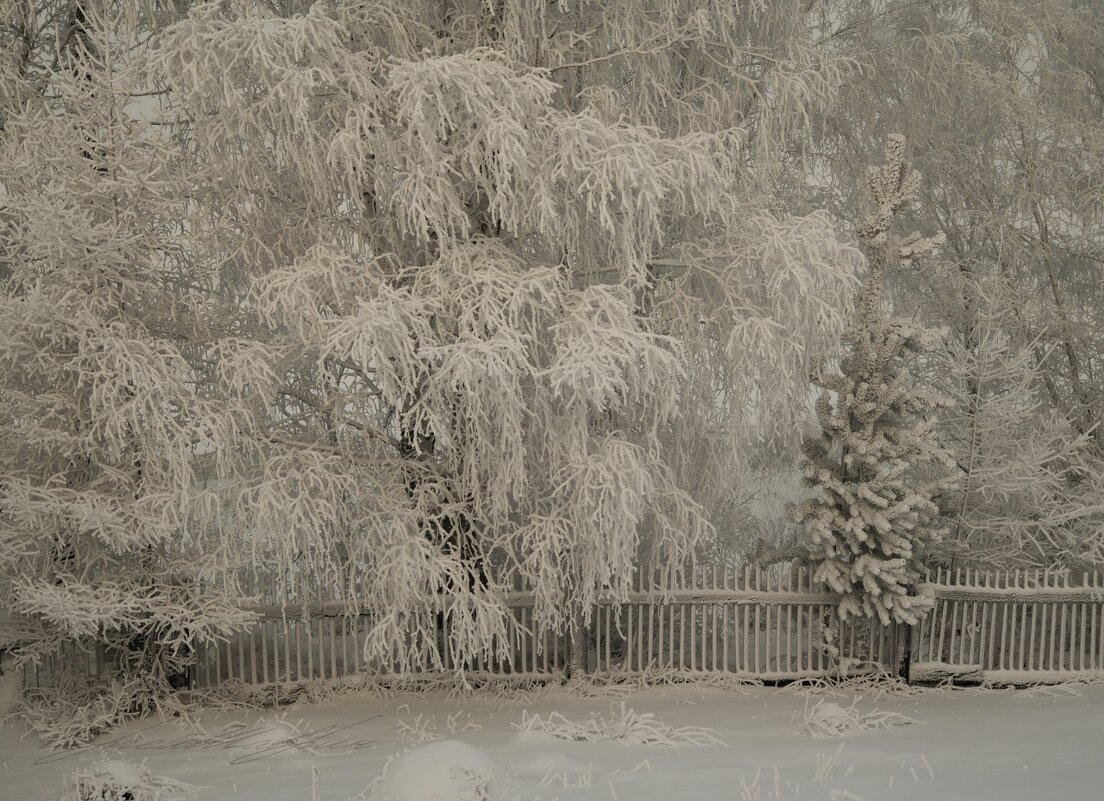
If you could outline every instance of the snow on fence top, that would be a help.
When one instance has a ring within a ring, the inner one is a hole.
[[[1012,601],[1029,599],[1039,602],[1087,602],[1094,603],[1104,601],[1104,584],[1099,573],[1082,572],[1077,583],[1069,570],[1014,570],[981,572],[961,569],[954,572],[938,568],[934,576],[930,572],[923,587],[930,589],[939,598],[951,600],[982,599]]]

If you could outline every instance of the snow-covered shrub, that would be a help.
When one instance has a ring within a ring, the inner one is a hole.
[[[899,676],[880,668],[852,675],[831,675],[814,677],[800,680],[790,685],[802,693],[830,697],[853,696],[857,693],[875,700],[880,700],[885,697],[912,697],[933,692],[934,688],[909,684]]]
[[[1082,689],[1089,686],[1099,686],[1104,685],[1104,677],[1097,673],[1090,673],[1086,676],[1070,679],[1057,684],[1043,685],[1033,685],[1019,690],[1015,693],[1015,697],[1057,697],[1068,696],[1081,697]]]
[[[400,721],[396,723],[396,729],[405,744],[417,745],[442,739],[435,716],[422,714],[418,714],[412,722]]]
[[[523,712],[522,722],[513,726],[521,732],[543,732],[564,740],[581,741],[617,741],[629,744],[669,746],[682,745],[726,745],[708,729],[697,727],[672,727],[661,722],[650,713],[638,714],[621,702],[619,710],[607,718],[594,715],[584,722],[571,721],[559,712],[550,712],[547,717]]]
[[[154,775],[145,765],[138,765],[118,760],[105,760],[93,764],[90,768],[78,770],[67,778],[57,801],[171,801],[195,795],[199,789],[191,785],[161,776]]]
[[[806,710],[804,724],[799,728],[799,733],[816,738],[841,737],[855,734],[874,729],[886,729],[918,722],[913,719],[893,712],[875,710],[862,714],[857,708],[859,698],[855,698],[849,706],[845,707],[833,702],[820,700],[812,707]]]
[[[52,748],[66,748],[85,743],[98,734],[124,721],[152,713],[165,717],[173,716],[186,719],[189,713],[188,705],[176,695],[164,692],[153,678],[137,676],[104,684],[95,682],[85,677],[63,674],[59,680],[49,686],[25,689],[21,702],[12,710]]]

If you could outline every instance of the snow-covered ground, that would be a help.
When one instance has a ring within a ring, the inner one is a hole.
[[[147,718],[104,736],[83,751],[49,752],[15,726],[0,729],[0,799],[55,801],[72,774],[164,781],[161,799],[178,797],[180,783],[196,786],[198,799],[341,801],[355,797],[401,801],[584,801],[749,801],[753,799],[824,799],[828,801],[1102,801],[1104,794],[1104,686],[1026,690],[944,690],[876,698],[869,690],[832,695],[766,687],[734,690],[680,684],[584,696],[557,687],[501,696],[450,697],[447,693],[340,696],[329,702],[250,712],[206,712],[200,718],[205,735],[172,723]],[[854,732],[843,737],[811,736],[835,731]]]

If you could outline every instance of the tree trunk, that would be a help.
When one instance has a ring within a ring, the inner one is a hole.
[[[908,684],[910,678],[910,670],[912,654],[912,626],[909,624],[897,623],[897,638],[895,652],[895,673]]]
[[[569,634],[568,647],[568,664],[565,678],[572,681],[583,680],[589,671],[588,656],[590,637],[590,629],[585,626],[582,615],[578,614],[572,622]]]

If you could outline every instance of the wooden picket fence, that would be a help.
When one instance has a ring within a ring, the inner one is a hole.
[[[809,569],[786,564],[769,567],[690,567],[685,585],[671,587],[659,576],[638,576],[628,600],[616,612],[611,598],[597,604],[585,640],[588,644],[586,672],[601,676],[671,672],[723,672],[747,679],[784,680],[827,675],[838,668],[821,647],[823,625],[833,616],[836,595],[813,585]],[[408,660],[405,672],[399,669],[399,656],[369,665],[363,661],[363,643],[371,624],[366,616],[349,617],[342,590],[302,579],[270,578],[253,588],[261,621],[224,644],[199,650],[194,680],[196,688],[212,687],[232,679],[257,684],[296,682],[366,672],[382,677],[437,674],[428,643],[404,642]],[[568,644],[564,636],[535,639],[532,590],[516,578],[503,598],[513,617],[508,661],[491,664],[477,660],[464,668],[469,675],[545,680],[561,674],[568,664]],[[847,670],[892,669],[897,651],[897,629],[864,620],[841,627],[841,653]],[[431,611],[412,628],[445,637]],[[457,667],[446,659],[444,670]]]
[[[686,584],[668,589],[659,581],[638,580],[626,603],[617,611],[610,600],[597,606],[593,631],[594,650],[591,669],[597,675],[664,673],[721,673],[747,679],[786,680],[824,676],[836,671],[860,672],[878,669],[893,670],[899,650],[899,628],[865,620],[842,623],[839,634],[840,660],[833,660],[822,645],[824,626],[833,618],[837,595],[813,583],[811,570],[801,565],[783,564],[771,566],[696,566],[685,572]]]
[[[585,671],[599,678],[653,674],[717,675],[780,681],[877,670],[896,673],[908,645],[910,677],[916,682],[942,680],[1041,683],[1104,675],[1104,582],[1099,574],[1074,577],[1065,571],[951,572],[939,569],[922,586],[935,597],[934,608],[915,626],[881,626],[877,621],[857,620],[840,626],[838,661],[823,648],[823,630],[834,614],[838,596],[813,582],[810,569],[793,563],[769,566],[691,566],[676,587],[660,576],[637,576],[626,603],[617,606],[609,597],[596,604],[586,634]],[[234,680],[256,685],[290,684],[351,676],[438,675],[456,670],[445,652],[443,665],[430,657],[447,633],[432,612],[425,612],[401,647],[415,658],[402,666],[399,656],[367,664],[363,646],[373,623],[366,614],[349,615],[350,605],[363,589],[285,575],[247,582],[244,589],[260,619],[228,641],[198,650],[191,687],[209,688]],[[561,676],[569,663],[569,644],[564,636],[534,637],[534,598],[532,590],[516,578],[502,598],[512,617],[505,661],[468,663],[463,669],[471,676],[548,680]],[[26,668],[25,683],[32,686],[48,683],[57,672],[59,657]],[[69,666],[83,661],[94,676],[103,670],[103,655],[74,649],[63,657]]]
[[[1104,583],[1100,574],[1083,573],[1075,578],[1069,571],[1027,570],[988,572],[939,570],[929,575],[927,587],[935,594],[935,608],[921,620],[914,633],[910,674],[914,680],[956,677],[1010,683],[1043,683],[1104,674]]]
[[[434,611],[413,615],[407,643],[396,643],[391,659],[365,661],[364,645],[373,623],[368,614],[348,614],[361,590],[359,586],[343,587],[306,576],[286,575],[244,580],[246,594],[259,600],[252,608],[261,619],[228,641],[214,646],[199,646],[193,678],[193,688],[213,687],[233,679],[252,684],[281,684],[367,673],[381,678],[454,672],[457,667],[447,649],[440,646],[446,634]],[[533,593],[516,579],[503,599],[513,619],[508,626],[510,659],[493,663],[477,659],[463,668],[471,676],[499,675],[545,679],[563,672],[568,656],[564,638],[547,635],[539,641],[533,634]]]

